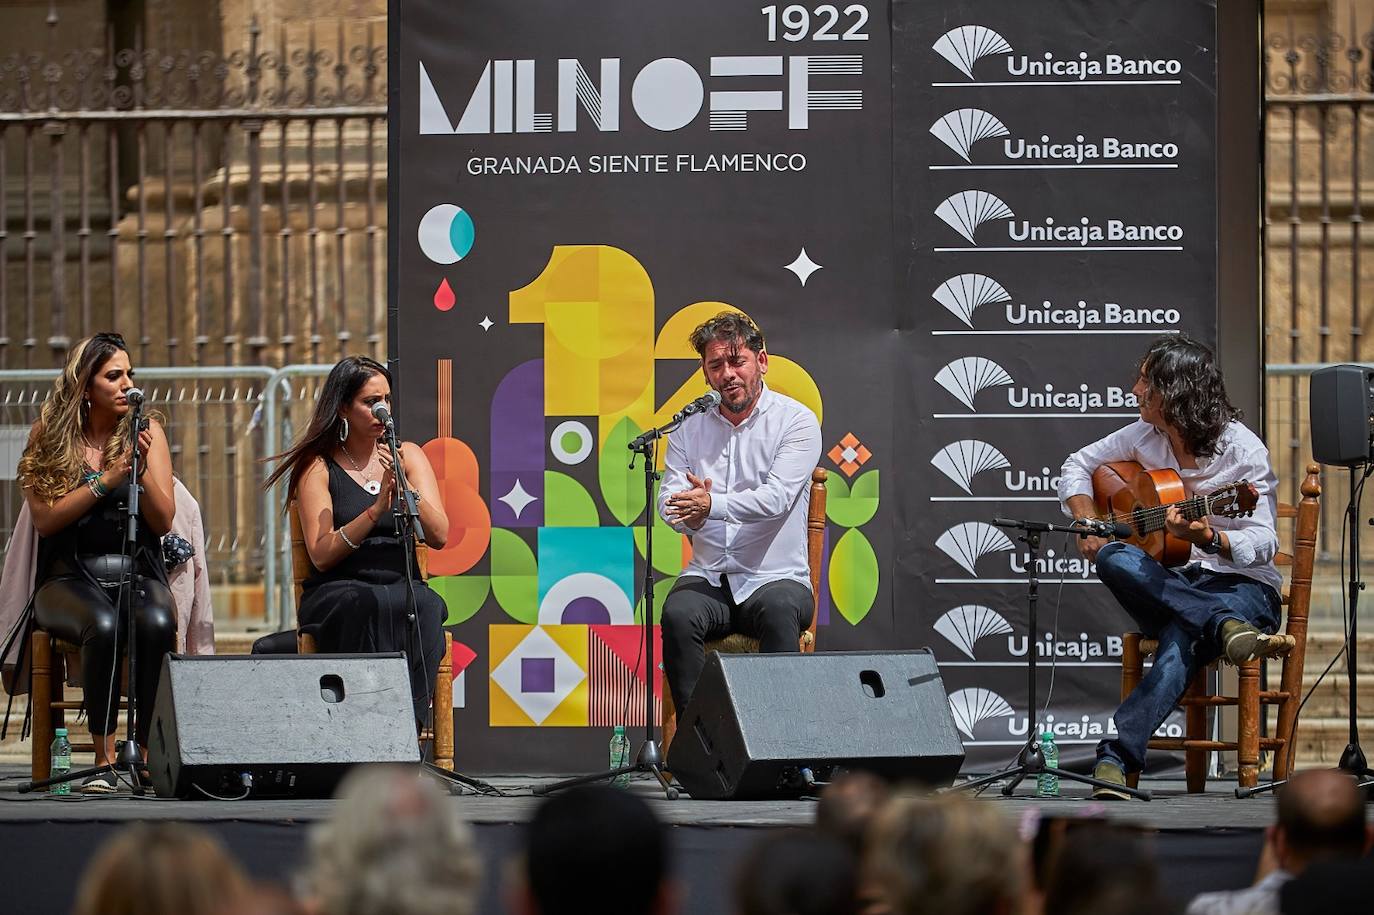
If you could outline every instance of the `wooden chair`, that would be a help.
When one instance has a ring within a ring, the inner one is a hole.
[[[419,736],[421,741],[433,741],[433,764],[451,772],[454,768],[455,743],[452,706],[452,634],[445,630],[444,635],[445,649],[436,674],[433,704],[433,726],[423,730]],[[305,542],[297,505],[293,500],[288,508],[292,555],[292,570],[296,603],[299,608],[304,581],[317,571],[310,558]],[[313,654],[317,652],[315,638],[297,628],[297,649],[299,654]],[[428,579],[428,546],[417,542],[415,548],[417,563],[422,579]]]
[[[799,636],[799,650],[804,653],[814,653],[819,608],[820,576],[822,566],[827,492],[826,487],[827,471],[818,467],[812,474],[807,521],[807,547],[811,586],[815,601],[810,627]],[[676,729],[676,711],[668,683],[665,677],[662,690],[661,751],[665,760]],[[740,653],[758,653],[760,645],[758,640],[739,633],[732,633],[723,639],[706,642],[705,652]]]
[[[81,710],[83,701],[66,699],[65,686],[80,686],[80,646],[58,638],[35,626],[30,637],[30,646],[31,770],[31,778],[36,781],[51,777],[51,745],[57,728],[66,727],[66,712]],[[69,735],[73,753],[95,753],[95,743],[88,730],[86,739],[77,740],[75,732]],[[127,693],[127,668],[125,660],[121,660],[122,693]],[[119,698],[118,708],[127,713],[127,699]],[[143,714],[151,714],[152,709],[144,709]]]
[[[1274,751],[1274,778],[1286,778],[1292,766],[1296,746],[1294,730],[1301,694],[1321,492],[1318,464],[1309,462],[1298,506],[1280,503],[1277,516],[1281,519],[1296,519],[1293,554],[1279,553],[1275,563],[1290,569],[1282,600],[1287,609],[1281,657],[1282,671],[1279,690],[1261,689],[1261,661],[1248,661],[1238,667],[1239,684],[1236,696],[1208,693],[1208,675],[1218,662],[1199,670],[1179,704],[1185,710],[1186,726],[1183,738],[1151,738],[1149,748],[1184,752],[1187,788],[1191,794],[1205,791],[1207,753],[1213,751],[1237,752],[1239,785],[1245,788],[1257,785],[1261,750]],[[1121,694],[1123,701],[1142,679],[1144,658],[1157,652],[1158,642],[1133,632],[1123,635]],[[1207,733],[1207,710],[1223,706],[1238,707],[1238,740],[1232,741],[1212,740]],[[1269,704],[1279,707],[1274,737],[1259,737],[1261,718]],[[1138,772],[1127,778],[1132,787],[1138,783]]]

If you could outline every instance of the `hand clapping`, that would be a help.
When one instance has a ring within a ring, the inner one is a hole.
[[[681,523],[693,530],[701,529],[707,519],[711,505],[711,482],[710,478],[702,479],[689,472],[686,477],[693,488],[670,495],[666,504],[668,519],[671,523]]]

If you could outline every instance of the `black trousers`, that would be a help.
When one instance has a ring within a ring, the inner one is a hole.
[[[664,673],[677,709],[685,709],[705,665],[704,642],[737,632],[759,639],[762,653],[797,652],[800,634],[809,627],[815,607],[812,592],[805,586],[793,580],[774,581],[764,585],[737,604],[723,575],[721,588],[714,587],[703,577],[685,576],[680,578],[665,601],[661,616]]]
[[[127,626],[117,625],[116,606],[119,589],[102,587],[79,575],[60,575],[44,581],[34,595],[35,624],[57,637],[79,645],[84,698],[91,734],[105,735],[115,731],[120,685],[115,663],[127,652]],[[137,649],[136,682],[132,684],[137,710],[135,733],[140,746],[146,748],[155,698],[164,655],[175,648],[176,618],[172,594],[161,581],[135,573],[129,586]]]

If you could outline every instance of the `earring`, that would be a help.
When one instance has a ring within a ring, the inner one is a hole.
[[[339,440],[342,442],[347,440],[349,432],[349,426],[347,418],[342,418],[339,434]]]

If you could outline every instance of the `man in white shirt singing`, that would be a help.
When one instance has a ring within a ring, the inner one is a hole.
[[[809,627],[814,609],[806,551],[806,527],[810,478],[820,456],[820,426],[814,413],[800,402],[769,389],[764,382],[769,362],[762,333],[747,316],[727,310],[694,329],[689,341],[701,357],[704,379],[722,398],[718,408],[688,417],[670,438],[658,500],[658,512],[671,527],[691,537],[692,557],[664,604],[661,620],[665,676],[675,703],[682,709],[691,697],[704,665],[704,643],[737,631],[759,639],[761,652],[797,651],[800,634]]]
[[[1095,516],[1091,475],[1103,463],[1134,460],[1146,468],[1176,470],[1189,494],[1206,493],[1244,479],[1255,485],[1260,496],[1252,516],[1233,519],[1214,517],[1188,522],[1175,506],[1168,509],[1165,522],[1168,532],[1193,544],[1188,565],[1168,569],[1134,545],[1088,537],[1081,539],[1083,556],[1096,562],[1097,574],[1147,637],[1160,640],[1152,667],[1113,715],[1117,734],[1098,743],[1095,778],[1124,785],[1124,773],[1142,770],[1148,740],[1172,711],[1197,669],[1221,655],[1234,664],[1275,653],[1280,642],[1269,638],[1279,624],[1281,578],[1273,563],[1277,549],[1275,479],[1264,443],[1238,421],[1240,414],[1230,403],[1210,349],[1180,333],[1155,339],[1141,360],[1133,393],[1139,401],[1140,420],[1070,455],[1061,471],[1058,493],[1067,513],[1076,519]],[[1126,794],[1099,786],[1093,797],[1126,799]]]

